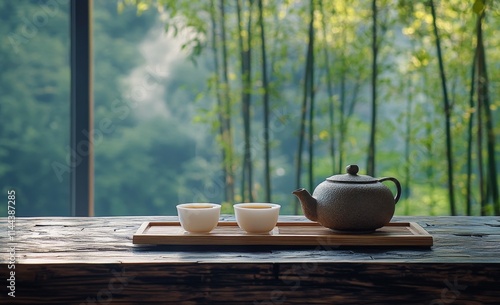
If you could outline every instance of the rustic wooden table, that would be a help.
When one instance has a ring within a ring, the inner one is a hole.
[[[393,221],[416,221],[435,238],[433,248],[369,247],[314,247],[300,248],[249,246],[241,247],[145,246],[132,244],[132,236],[144,221],[176,220],[172,217],[127,217],[51,218],[17,218],[14,230],[10,229],[6,218],[0,218],[0,244],[1,304],[250,304],[480,304],[500,304],[500,217],[395,217]],[[305,219],[297,216],[289,216],[279,219],[286,221],[300,221]],[[13,290],[16,298],[8,296]],[[15,271],[13,282],[10,271]]]

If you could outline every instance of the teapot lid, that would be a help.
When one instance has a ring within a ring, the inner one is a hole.
[[[326,179],[328,181],[335,182],[359,184],[372,183],[378,182],[378,180],[370,176],[364,175],[358,175],[359,167],[356,165],[348,165],[346,168],[347,174],[341,174],[332,176]]]

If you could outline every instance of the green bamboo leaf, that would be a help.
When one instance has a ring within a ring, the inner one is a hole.
[[[123,2],[124,1],[119,1],[117,4],[117,11],[119,14],[123,13],[125,5]]]
[[[485,7],[485,1],[483,0],[476,0],[473,5],[473,11],[477,14],[479,15],[480,14],[484,11]]]

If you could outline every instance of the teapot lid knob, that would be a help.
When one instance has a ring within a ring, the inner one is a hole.
[[[359,171],[359,167],[356,165],[348,165],[346,168],[347,173],[351,175],[357,175],[358,171]]]
[[[370,176],[364,175],[358,175],[359,168],[358,165],[348,165],[346,168],[347,174],[335,175],[328,178],[325,180],[332,182],[348,183],[357,184],[375,183],[379,181],[378,180]]]

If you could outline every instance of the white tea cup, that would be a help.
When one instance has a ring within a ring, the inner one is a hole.
[[[217,226],[219,219],[220,215],[221,205],[213,203],[184,203],[176,206],[177,208],[179,220],[181,225],[184,230],[193,233],[207,233],[213,230]]]
[[[270,203],[238,203],[233,206],[237,223],[239,227],[249,233],[266,233],[272,230],[276,226],[281,205]]]

